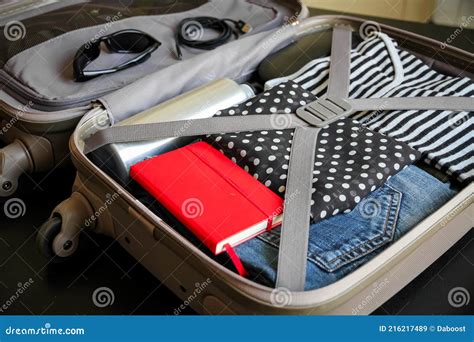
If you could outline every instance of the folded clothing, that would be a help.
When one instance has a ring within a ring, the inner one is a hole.
[[[366,129],[351,119],[343,118],[321,129],[317,139],[315,161],[313,174],[312,205],[311,211],[313,223],[342,212],[348,212],[368,194],[384,184],[390,177],[418,159],[419,154],[404,143],[399,143],[378,133]],[[243,132],[208,136],[204,139],[266,186],[283,197],[284,196],[291,149],[293,130],[284,128],[289,124],[279,115],[283,113],[294,113],[299,107],[316,99],[314,95],[307,92],[294,82],[288,81],[277,86],[247,102],[216,113],[221,116],[264,114],[273,115],[276,130],[266,131]]]
[[[378,254],[391,243],[395,241],[456,194],[457,190],[450,188],[449,183],[444,183],[417,167],[412,165],[392,177],[380,188],[370,194],[364,199],[349,213],[335,216],[311,226],[310,230],[307,260],[307,270],[305,290],[310,290],[326,286],[340,279],[371,259]],[[276,228],[253,239],[239,246],[235,250],[244,264],[249,274],[250,278],[257,282],[273,287],[275,283],[279,249],[280,229]]]
[[[430,68],[421,60],[409,52],[398,48],[395,42],[382,33],[378,33],[358,45],[351,53],[351,60],[349,98],[391,97],[448,96],[474,97],[474,82],[468,78],[454,77],[442,74]],[[422,153],[422,158],[429,164],[463,182],[468,183],[474,181],[474,137],[472,133],[474,126],[473,112],[459,112],[435,110],[412,110],[408,111],[392,110],[381,110],[355,113],[352,118],[361,123],[366,127],[405,143]],[[292,80],[317,97],[324,96],[327,92],[330,56],[313,60],[294,74],[284,77],[268,81],[266,86],[273,86],[288,80]],[[390,56],[389,51],[394,52],[394,60]]]

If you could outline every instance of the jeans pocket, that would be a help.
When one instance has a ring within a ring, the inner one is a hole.
[[[402,198],[402,193],[389,185],[384,185],[360,202],[350,213],[336,216],[311,226],[308,250],[308,259],[312,261],[327,272],[333,272],[342,267],[375,251],[393,240]]]
[[[310,228],[308,248],[308,259],[327,272],[332,272],[379,249],[394,239],[402,198],[402,192],[386,184],[362,200],[350,213],[337,215],[312,225]],[[257,239],[279,249],[281,229],[278,227],[258,236]]]

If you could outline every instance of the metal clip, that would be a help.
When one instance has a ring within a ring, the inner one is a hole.
[[[352,106],[346,100],[340,99],[321,98],[317,100],[297,109],[296,111],[296,115],[311,125],[318,127],[323,127],[337,120],[342,117],[349,115],[352,111]]]

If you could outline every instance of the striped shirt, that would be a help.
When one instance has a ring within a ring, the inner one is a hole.
[[[474,180],[474,121],[473,112],[457,112],[437,110],[415,110],[405,111],[393,110],[387,111],[382,108],[377,111],[367,111],[355,113],[353,118],[369,128],[403,142],[422,153],[423,159],[429,164],[463,182],[469,183]],[[389,39],[384,40],[378,35],[362,42],[351,52],[351,68],[349,98],[392,97],[452,96],[474,97],[474,82],[468,78],[447,76],[429,68],[424,62],[409,52],[399,49],[394,42]],[[296,73],[286,77],[269,81],[267,85],[274,85],[288,79],[292,80],[319,97],[325,95],[327,91],[329,70],[329,56],[311,61]],[[395,64],[388,52],[390,48],[395,50],[399,59]],[[394,81],[396,72],[403,75],[398,82]]]

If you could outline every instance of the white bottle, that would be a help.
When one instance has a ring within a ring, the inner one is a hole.
[[[241,103],[255,95],[253,89],[248,85],[244,84],[240,85],[229,79],[219,79],[181,95],[145,111],[124,120],[117,124],[121,126],[128,125],[143,124],[208,118],[213,116],[218,111]],[[104,168],[116,178],[125,184],[129,181],[129,171],[131,166],[149,157],[164,153],[187,144],[195,140],[195,137],[182,137],[178,138],[167,138],[154,141],[135,143],[127,143],[109,144],[93,152],[89,156],[96,165]]]

